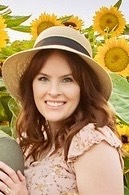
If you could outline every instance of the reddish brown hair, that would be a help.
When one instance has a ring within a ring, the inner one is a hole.
[[[54,143],[55,147],[56,152],[60,147],[64,147],[65,159],[67,159],[67,155],[70,144],[73,136],[82,128],[89,123],[94,123],[96,127],[101,127],[105,125],[109,126],[113,130],[115,130],[115,120],[113,115],[108,106],[107,102],[102,95],[101,91],[100,84],[96,75],[90,67],[86,63],[86,62],[77,55],[66,51],[56,50],[43,50],[45,51],[40,51],[35,55],[31,61],[29,66],[21,79],[20,85],[22,101],[22,111],[17,121],[17,125],[18,135],[20,139],[20,145],[22,146],[24,153],[31,146],[27,157],[32,156],[34,160],[35,160],[45,152],[43,151],[48,151]],[[39,72],[43,65],[49,57],[55,51],[60,53],[66,59],[69,64],[74,78],[80,86],[80,101],[78,106],[74,113],[70,117],[64,121],[62,121],[62,125],[56,135],[53,142],[52,136],[53,138],[53,132],[47,126],[45,119],[39,112],[35,104],[33,96],[32,83],[35,77]],[[47,136],[47,140],[45,136],[43,132],[45,132]]]

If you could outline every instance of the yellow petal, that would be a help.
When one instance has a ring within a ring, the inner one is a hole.
[[[36,39],[39,34],[44,30],[52,26],[58,26],[63,24],[58,20],[56,15],[53,14],[51,15],[45,13],[43,14],[42,14],[38,17],[40,18],[38,18],[31,23],[31,32],[33,39]]]
[[[126,23],[125,19],[122,14],[116,7],[111,7],[109,8],[105,7],[101,7],[103,8],[99,8],[101,9],[95,13],[97,14],[93,17],[93,26],[94,30],[101,34],[102,35],[110,34],[112,37],[117,36],[119,36],[124,30]]]
[[[129,45],[127,41],[128,40],[122,39],[124,38],[119,39],[113,38],[109,38],[111,39],[106,40],[104,44],[102,46],[98,47],[97,53],[95,57],[95,60],[107,70],[110,71],[115,72],[121,75],[125,76],[129,76]]]
[[[75,28],[76,30],[80,30],[82,27],[84,22],[80,19],[78,19],[80,18],[76,16],[72,16],[66,21],[62,23],[66,26],[69,26]]]
[[[6,44],[8,37],[6,30],[5,32],[6,26],[5,21],[1,15],[0,18],[0,48],[7,46],[6,45]]]

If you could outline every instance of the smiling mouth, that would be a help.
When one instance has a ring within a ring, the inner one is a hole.
[[[49,106],[55,107],[59,107],[65,104],[67,102],[63,102],[49,101],[45,101],[45,103]]]

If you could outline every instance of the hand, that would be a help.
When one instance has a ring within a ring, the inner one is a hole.
[[[26,180],[24,176],[19,170],[16,173],[14,170],[4,163],[0,161],[0,194],[11,195],[28,195],[28,193],[26,185]]]

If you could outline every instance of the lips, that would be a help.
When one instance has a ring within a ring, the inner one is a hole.
[[[60,101],[45,101],[45,102],[48,106],[55,107],[59,107],[65,104],[65,102],[63,101],[58,102]]]

